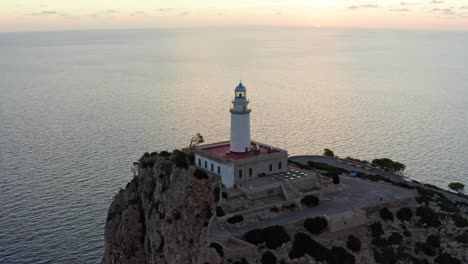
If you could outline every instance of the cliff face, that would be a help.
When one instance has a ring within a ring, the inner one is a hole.
[[[156,263],[216,263],[220,260],[215,250],[206,244],[206,231],[214,207],[211,187],[215,181],[211,178],[201,180],[193,177],[193,169],[187,169],[175,167],[168,158],[154,156],[144,158],[140,161],[139,174],[122,190],[115,197],[108,211],[108,217],[105,228],[105,251],[102,263],[109,264],[141,263],[145,264]]]

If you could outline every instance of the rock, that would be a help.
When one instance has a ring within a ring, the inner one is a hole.
[[[185,263],[221,263],[222,261],[215,251],[206,242],[206,226],[213,213],[214,206],[211,187],[216,179],[200,180],[193,177],[193,168],[186,169],[169,166],[167,158],[154,156],[144,158],[140,164],[154,164],[154,166],[139,167],[138,173],[127,186],[116,195],[108,211],[108,217],[105,227],[105,250],[102,264],[143,264],[162,263],[166,264]]]

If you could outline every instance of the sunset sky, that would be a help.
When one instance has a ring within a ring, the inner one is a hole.
[[[78,1],[62,0],[0,0],[0,31],[30,31],[76,29],[131,28],[229,26],[279,26],[385,28],[468,30],[468,0],[325,0],[200,0],[196,1],[190,0],[82,0]]]

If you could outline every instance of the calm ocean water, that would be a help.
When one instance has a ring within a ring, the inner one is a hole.
[[[468,33],[453,32],[299,29],[147,30],[0,34],[0,263],[98,263],[103,251],[103,233],[107,210],[115,193],[131,179],[130,163],[140,157],[143,152],[184,147],[192,135],[200,131],[208,142],[229,139],[229,109],[234,87],[241,78],[247,87],[252,109],[252,138],[289,149],[290,154],[321,153],[323,148],[330,148],[339,155],[370,159],[377,157],[389,157],[407,164],[407,176],[444,187],[451,181],[468,182]]]

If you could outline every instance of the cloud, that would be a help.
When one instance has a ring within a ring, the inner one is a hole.
[[[459,9],[468,9],[468,6],[460,6]]]
[[[157,8],[159,9],[155,9],[155,11],[162,12],[169,12],[174,11],[177,9],[175,8]]]
[[[397,9],[389,9],[389,11],[398,12],[407,12],[410,10],[406,8],[399,8]]]
[[[419,3],[411,2],[400,2],[400,5],[405,6],[412,5],[416,5]]]
[[[56,11],[51,11],[45,10],[47,11],[42,11],[34,13],[31,13],[31,15],[36,16],[41,16],[52,15],[56,15],[59,13]]]
[[[442,4],[446,2],[439,0],[438,0],[432,0],[428,3],[433,4]]]
[[[365,4],[361,5],[356,5],[348,6],[347,9],[352,10],[362,9],[369,8],[379,8],[379,5],[371,4]]]

